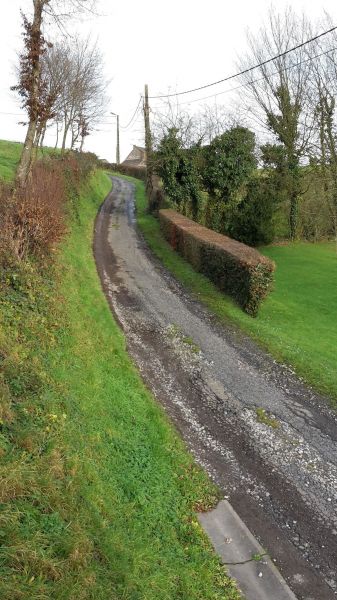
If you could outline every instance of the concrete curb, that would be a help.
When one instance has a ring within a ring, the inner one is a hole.
[[[286,583],[272,561],[234,510],[228,501],[220,501],[215,509],[207,513],[200,514],[198,518],[201,525],[209,537],[214,548],[221,558],[222,562],[228,569],[229,573],[237,582],[239,588],[247,600],[296,600],[295,596]]]

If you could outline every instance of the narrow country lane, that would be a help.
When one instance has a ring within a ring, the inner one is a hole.
[[[198,302],[191,298],[152,256],[136,230],[134,211],[134,185],[120,178],[113,176],[113,190],[102,206],[96,222],[94,247],[96,260],[103,287],[113,311],[125,333],[129,351],[148,386],[169,415],[198,461],[221,488],[237,512],[272,557],[298,599],[325,600],[337,597],[337,418],[325,401],[307,387],[288,369],[277,364],[250,340],[230,326],[223,327]],[[264,409],[275,417],[279,427],[273,428],[258,421],[256,408]]]

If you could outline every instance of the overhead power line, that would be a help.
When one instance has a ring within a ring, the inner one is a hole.
[[[20,113],[6,112],[0,111],[0,114],[6,115],[10,115],[15,116],[24,117],[26,116],[25,113]]]
[[[199,102],[220,96],[243,88],[248,87],[255,83],[266,80],[262,77],[255,79],[251,80],[245,83],[225,90],[208,96],[191,100],[187,100],[179,103],[179,106],[187,104],[191,104]],[[317,59],[321,57],[337,50],[337,46],[332,48],[319,54],[293,64],[273,72],[268,75],[268,77],[272,77],[277,75],[281,72],[285,72],[302,65]],[[164,105],[156,105],[152,108],[157,109]]]
[[[154,96],[148,96],[152,99],[166,98],[178,96],[187,94],[211,87],[216,85],[230,80],[243,75],[252,71],[284,56],[307,45],[336,30],[337,26],[335,26],[330,29],[299,44],[277,55],[248,68],[217,81],[201,86],[191,89],[180,92],[173,93]]]
[[[126,126],[121,126],[121,129],[125,130],[128,129],[133,122],[135,118],[138,113],[139,108],[143,98],[141,94],[139,100],[139,101],[135,110],[131,118]]]
[[[126,126],[120,126],[121,129],[125,130],[127,129],[135,122],[138,115],[139,110],[142,99],[142,98],[141,94],[136,108],[134,112],[133,113],[131,118]],[[100,121],[95,124],[99,126],[106,125],[114,126],[114,122],[112,121]],[[105,115],[105,117],[110,117],[109,113],[108,115]],[[107,133],[107,130],[98,130],[101,131],[106,131]]]

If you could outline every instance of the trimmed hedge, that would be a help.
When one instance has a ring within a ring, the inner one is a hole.
[[[111,165],[113,170],[122,174],[142,180],[144,182],[146,182],[146,167],[139,167],[135,165],[129,165],[122,163],[118,165],[116,164]]]
[[[255,249],[200,225],[171,209],[164,209],[159,211],[159,216],[161,228],[165,237],[172,247],[180,253],[195,269],[208,277],[223,291],[232,296],[245,311],[252,316],[256,316],[261,302],[268,294],[272,287],[275,264],[269,259],[261,254]]]

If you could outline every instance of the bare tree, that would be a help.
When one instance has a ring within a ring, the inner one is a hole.
[[[312,162],[315,166],[323,183],[323,194],[328,206],[335,238],[337,244],[337,133],[336,110],[337,86],[337,34],[333,31],[329,36],[316,41],[312,48],[308,51],[308,55],[316,58],[312,62],[310,77],[307,84],[314,109],[316,127],[317,131]],[[322,25],[331,27],[331,19],[327,14]]]
[[[17,173],[17,183],[22,186],[27,179],[32,161],[34,144],[41,114],[41,91],[42,87],[41,74],[42,57],[45,51],[46,43],[42,32],[44,17],[47,15],[55,20],[59,26],[68,18],[79,11],[90,10],[94,7],[94,0],[33,0],[33,16],[31,22],[24,16],[24,35],[25,49],[20,58],[20,75],[19,84],[15,87],[23,99],[23,106],[28,112],[28,127],[21,157]]]
[[[238,119],[236,115],[231,114],[227,106],[216,104],[210,105],[204,105],[196,117],[200,124],[200,129],[203,133],[203,143],[210,144],[214,138],[220,136],[227,130],[242,124],[242,119]]]
[[[168,97],[166,101],[159,109],[153,111],[153,126],[155,143],[158,144],[163,137],[172,129],[179,131],[179,136],[184,148],[190,148],[194,146],[201,146],[210,143],[216,136],[220,135],[230,128],[238,125],[238,119],[229,112],[228,108],[222,105],[214,104],[213,106],[205,105],[198,111],[192,114],[187,110],[181,107],[178,101],[173,101]]]
[[[74,148],[75,144],[79,144],[80,151],[83,148],[83,144],[86,137],[105,113],[108,100],[106,92],[107,86],[107,82],[104,77],[103,70],[103,59],[101,54],[96,45],[91,46],[88,40],[77,45],[78,65],[79,80],[75,92],[73,96],[75,101],[74,114],[74,118],[71,125],[71,147]]]
[[[96,45],[91,45],[89,40],[82,41],[77,39],[72,39],[71,44],[63,42],[54,45],[48,52],[45,62],[45,67],[49,81],[53,83],[54,88],[58,86],[58,93],[55,105],[55,120],[59,135],[61,122],[63,133],[61,146],[64,151],[69,138],[72,150],[78,144],[80,149],[83,149],[84,140],[95,125],[105,112],[107,102],[106,89],[107,85],[103,73],[103,58]]]
[[[290,236],[293,240],[296,236],[298,219],[298,204],[302,191],[300,163],[307,150],[314,122],[314,114],[307,100],[307,82],[311,64],[303,47],[291,53],[283,53],[307,40],[309,27],[305,16],[299,17],[289,8],[281,15],[270,9],[267,24],[261,27],[256,35],[248,34],[249,52],[240,63],[240,67],[246,69],[255,64],[262,65],[252,72],[248,72],[242,77],[247,89],[249,112],[272,132],[276,139],[284,148],[286,153],[289,187],[290,212],[289,216]],[[275,60],[266,64],[260,64],[272,57],[280,55]]]
[[[62,68],[62,63],[55,64],[55,68],[51,70],[49,67],[50,57],[54,55],[53,45],[49,44],[48,48],[41,58],[41,75],[40,79],[41,83],[40,102],[41,108],[38,115],[36,131],[34,143],[35,151],[36,153],[39,146],[43,146],[44,139],[48,123],[52,120],[57,119],[58,105],[59,98],[64,84],[64,80]]]
[[[205,133],[199,131],[197,119],[187,111],[181,108],[178,101],[174,101],[170,98],[166,98],[168,99],[158,108],[152,111],[154,145],[157,146],[170,130],[174,129],[179,131],[179,136],[183,147],[188,148],[202,142]]]

